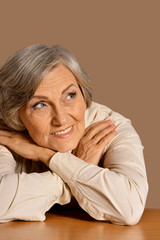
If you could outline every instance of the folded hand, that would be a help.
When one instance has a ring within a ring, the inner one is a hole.
[[[78,157],[87,162],[90,163],[97,165],[98,165],[99,161],[100,161],[101,155],[103,151],[106,146],[113,138],[116,134],[116,129],[115,131],[116,126],[109,121],[102,121],[93,124],[86,128],[84,136],[81,139],[75,150],[74,148],[73,154]]]
[[[25,158],[30,159],[34,161],[41,161],[45,163],[48,167],[51,157],[56,153],[53,150],[42,147],[36,144],[28,135],[23,133],[11,132],[3,130],[0,130],[0,144],[3,145],[4,145],[11,149],[19,155]]]

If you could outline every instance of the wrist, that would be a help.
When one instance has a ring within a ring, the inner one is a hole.
[[[48,168],[49,166],[49,164],[50,160],[55,153],[53,150],[47,149],[44,148],[39,154],[39,161],[43,162],[46,166],[47,165]]]

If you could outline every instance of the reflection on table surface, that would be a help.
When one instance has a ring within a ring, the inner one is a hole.
[[[92,239],[101,240],[105,239],[132,240],[160,240],[160,209],[145,209],[144,213],[140,221],[137,225],[133,226],[120,226],[116,225],[106,222],[97,221],[87,215],[83,210],[75,208],[59,208],[54,209],[50,212],[46,214],[46,220],[43,222],[29,222],[17,221],[6,223],[0,224],[0,240],[27,240],[31,239],[38,240],[67,240],[86,239],[84,240]]]

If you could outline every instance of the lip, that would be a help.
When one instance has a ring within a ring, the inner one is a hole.
[[[51,133],[52,136],[58,138],[65,138],[69,137],[72,133],[74,129],[74,125],[71,126],[63,130],[59,131],[56,132],[59,132],[64,131],[69,128],[71,127],[70,131],[66,133],[61,134],[57,134]]]

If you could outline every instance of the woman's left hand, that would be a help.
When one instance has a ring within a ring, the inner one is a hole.
[[[30,159],[34,161],[41,161],[47,165],[48,166],[49,166],[49,162],[51,158],[56,152],[53,151],[53,150],[42,147],[33,142],[33,141],[28,135],[23,133],[11,132],[3,130],[0,130],[0,144],[6,146],[15,152],[19,155],[25,158]]]
[[[102,121],[95,123],[94,123],[87,128],[86,129],[84,135],[79,142],[78,146],[73,150],[73,154],[86,162],[98,165],[101,158],[101,155],[104,149],[109,142],[115,137],[117,133],[115,129],[117,127],[109,120],[107,121]]]

